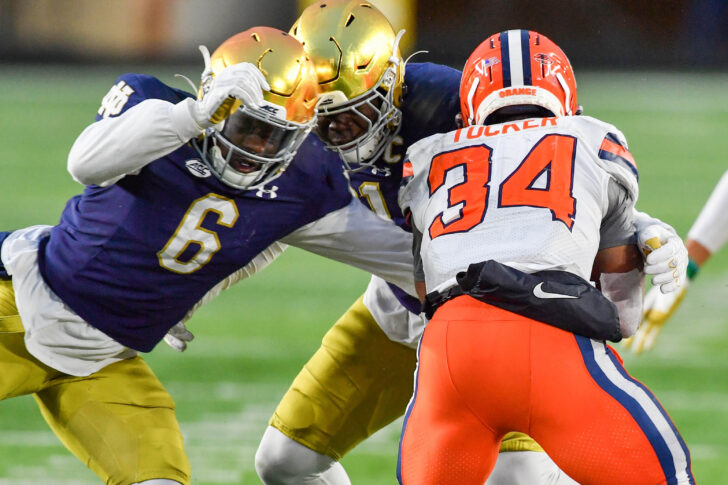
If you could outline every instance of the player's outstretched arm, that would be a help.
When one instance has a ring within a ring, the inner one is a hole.
[[[205,129],[224,120],[241,104],[259,106],[263,100],[263,90],[268,90],[269,86],[261,72],[253,64],[241,63],[224,69],[217,78],[213,78],[206,86],[207,92],[199,99],[188,98],[176,104],[159,99],[146,99],[122,112],[119,116],[106,118],[89,125],[75,141],[69,153],[67,165],[68,171],[76,181],[86,185],[94,184],[104,186],[115,183],[127,174],[133,174],[149,163],[170,153],[203,133]]]
[[[412,240],[411,234],[400,228],[391,221],[378,216],[368,209],[357,199],[353,199],[348,205],[332,212],[321,218],[293,232],[281,240],[286,243],[328,258],[348,264],[380,277],[411,294],[415,294],[413,273]]]

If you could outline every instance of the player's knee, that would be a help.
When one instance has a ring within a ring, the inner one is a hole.
[[[277,448],[270,443],[264,436],[256,452],[254,463],[256,472],[263,483],[269,485],[279,483],[285,483],[285,479],[291,475],[291,471],[287,470],[289,461],[285,459],[285,451]]]
[[[265,431],[255,457],[255,468],[260,479],[267,485],[283,485],[299,483],[300,478],[322,472],[328,468],[333,460],[310,449],[293,440],[277,429],[270,426]]]

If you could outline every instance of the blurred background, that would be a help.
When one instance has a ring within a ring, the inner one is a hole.
[[[530,0],[464,0],[447,2],[435,0],[373,0],[389,17],[396,29],[404,28],[408,31],[403,48],[406,54],[415,48],[429,51],[428,60],[460,67],[476,45],[492,33],[511,28],[528,28],[545,34],[562,47],[579,68],[594,68],[725,69],[728,65],[728,2],[720,0],[564,0],[535,2]],[[198,61],[197,44],[215,46],[232,34],[255,25],[266,25],[288,30],[301,8],[311,2],[303,0],[105,0],[0,0],[0,62],[48,62],[103,63],[126,62],[182,63]]]
[[[719,178],[728,167],[728,0],[625,0],[497,1],[373,0],[388,16],[396,29],[405,28],[403,55],[427,49],[414,60],[440,62],[460,69],[471,51],[488,35],[509,28],[530,28],[549,36],[569,54],[579,83],[579,98],[587,113],[616,125],[625,133],[640,170],[640,209],[669,222],[684,237]],[[0,0],[0,230],[57,222],[66,201],[83,189],[66,173],[66,155],[76,137],[93,120],[101,99],[120,74],[131,71],[152,74],[177,88],[191,89],[174,75],[179,72],[197,82],[203,63],[196,46],[203,43],[212,50],[229,35],[259,24],[287,30],[307,2],[287,0]],[[253,467],[254,453],[272,411],[295,375],[318,347],[324,333],[365,289],[369,277],[360,271],[293,249],[263,272],[229,290],[197,313],[188,324],[198,337],[182,356],[162,344],[145,357],[174,398],[193,470],[193,484],[260,484]],[[728,250],[724,249],[708,261],[651,353],[635,356],[617,345],[631,374],[649,386],[667,409],[690,447],[697,484],[724,485],[728,464]],[[31,396],[0,402],[0,485],[94,485],[99,480],[58,442],[43,420]],[[397,421],[356,448],[342,460],[355,485],[393,484],[401,421]]]

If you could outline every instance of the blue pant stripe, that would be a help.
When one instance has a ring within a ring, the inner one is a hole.
[[[587,369],[594,380],[601,388],[621,404],[633,417],[651,444],[656,454],[668,485],[677,485],[678,481],[677,474],[684,474],[690,478],[689,483],[693,483],[690,471],[690,460],[686,445],[675,428],[668,416],[654,396],[640,383],[630,377],[619,363],[611,351],[602,343],[596,344],[601,346],[610,360],[610,364],[620,376],[635,385],[654,405],[656,410],[662,415],[680,446],[686,458],[686,468],[678,470],[674,452],[667,443],[664,429],[660,430],[643,405],[634,397],[612,380],[597,361],[593,341],[587,338],[575,336]]]

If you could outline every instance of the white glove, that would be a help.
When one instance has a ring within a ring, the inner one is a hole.
[[[194,338],[194,335],[188,330],[183,322],[179,322],[168,331],[164,338],[165,343],[166,343],[175,350],[182,353],[187,347],[187,342],[191,342]]]
[[[652,224],[638,232],[638,244],[645,257],[644,274],[654,275],[651,281],[654,287],[658,287],[663,294],[673,292],[685,286],[687,281],[686,272],[689,261],[688,252],[683,242],[676,233],[659,224]]]
[[[259,107],[263,101],[263,91],[269,91],[270,87],[265,77],[257,67],[250,63],[239,63],[225,68],[216,76],[210,76],[207,81],[203,81],[202,92],[202,98],[197,100],[193,105],[192,116],[197,125],[203,130],[227,119],[242,104],[249,107]]]
[[[659,291],[657,287],[652,287],[645,297],[643,317],[639,328],[633,337],[623,341],[623,346],[630,349],[636,354],[649,350],[653,347],[658,336],[667,321],[672,315],[681,303],[686,293],[689,282],[690,281],[686,279],[680,289],[666,294]]]

